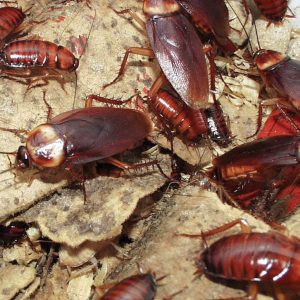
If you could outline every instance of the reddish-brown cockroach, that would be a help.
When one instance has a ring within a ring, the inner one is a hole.
[[[27,16],[20,9],[12,7],[3,7],[1,8],[0,9],[0,39],[1,43],[10,35],[16,31],[18,31],[18,28],[21,24],[25,18]]]
[[[189,20],[185,17],[179,4],[174,0],[164,1],[166,0],[145,0],[143,9],[147,19],[146,24],[141,20],[130,10],[125,10],[117,13],[121,14],[128,13],[133,17],[146,29],[152,49],[138,48],[129,48],[126,52],[117,77],[111,82],[103,87],[106,87],[116,82],[123,73],[129,53],[133,53],[147,56],[156,57],[161,68],[165,76],[160,76],[160,80],[156,81],[151,89],[157,90],[164,84],[167,79],[185,103],[195,109],[207,107],[209,92],[209,84],[208,73],[205,55],[203,51],[203,45],[195,29]]]
[[[295,108],[298,112],[300,109],[300,63],[298,60],[292,59],[286,55],[282,54],[282,53],[270,50],[262,50],[257,51],[254,55],[254,62],[258,69],[260,74],[264,81],[266,85],[275,89],[281,97],[285,98],[285,103],[286,102],[289,101],[291,105],[285,104],[285,106]],[[280,104],[284,100],[280,99]]]
[[[86,108],[72,110],[61,114],[53,118],[48,122],[37,127],[28,133],[28,137],[26,142],[26,146],[20,146],[16,154],[16,163],[18,168],[29,168],[33,166],[44,168],[51,168],[63,166],[70,168],[74,165],[80,165],[99,160],[112,164],[122,169],[133,168],[137,166],[120,162],[112,156],[139,146],[150,133],[152,129],[152,124],[148,117],[142,112],[137,110],[131,109],[111,107],[90,107],[95,96],[89,96],[86,102]],[[20,130],[1,128],[1,130],[17,133],[21,132]],[[103,101],[111,103],[115,100],[98,97]],[[152,162],[139,165],[154,164]]]
[[[248,293],[247,297],[229,298],[232,299],[256,299],[258,293],[259,285],[262,287],[266,285],[274,290],[277,299],[286,299],[284,295],[294,295],[299,292],[300,276],[299,272],[300,264],[300,240],[295,237],[288,237],[278,232],[271,232],[265,233],[251,232],[251,228],[245,219],[238,219],[217,228],[198,234],[204,238],[223,232],[237,224],[241,224],[242,233],[236,234],[221,238],[206,248],[202,254],[198,263],[199,269],[197,273],[206,275],[211,278],[243,282],[249,284]]]
[[[229,203],[233,203],[244,209],[248,210],[257,216],[264,218],[267,221],[277,221],[271,219],[279,216],[270,215],[270,211],[276,203],[276,195],[281,189],[294,182],[295,178],[295,174],[299,168],[299,158],[300,136],[275,136],[270,138],[261,139],[241,145],[218,157],[213,160],[213,166],[207,170],[207,174],[210,179],[222,187],[226,199]]]
[[[204,112],[203,110],[194,110],[188,106],[183,102],[181,102],[179,98],[175,97],[168,92],[163,90],[160,90],[155,97],[147,97],[147,101],[150,109],[158,118],[168,130],[169,132],[173,132],[173,131],[181,137],[184,142],[190,145],[198,144],[203,134],[207,133],[207,124]]]
[[[281,22],[285,15],[288,7],[288,1],[286,0],[254,0],[254,1],[261,12],[270,22]]]
[[[2,74],[11,77],[32,78],[31,83],[41,80],[43,80],[46,84],[49,79],[54,78],[63,86],[64,84],[64,77],[62,72],[71,72],[76,70],[80,61],[66,48],[47,41],[35,40],[21,40],[19,41],[15,41],[8,44],[3,47],[0,52],[0,69]]]
[[[156,292],[157,287],[155,278],[151,273],[142,274],[134,275],[124,279],[107,291],[100,300],[124,300],[128,299],[135,300],[150,300],[154,299]]]
[[[0,245],[6,247],[10,246],[18,241],[26,235],[26,230],[28,229],[28,225],[26,223],[22,222],[12,222],[9,226],[0,225]]]
[[[208,0],[204,1],[192,0],[176,0],[182,7],[190,16],[195,25],[204,33],[210,37],[214,38],[218,45],[224,52],[228,53],[232,53],[238,49],[229,38],[230,25],[229,24],[229,13],[224,1],[225,0]]]
[[[197,145],[203,136],[209,134],[212,140],[223,146],[228,145],[229,141],[229,135],[221,107],[217,102],[209,108],[205,110],[201,109],[193,109],[180,100],[181,99],[164,90],[159,90],[155,97],[147,97],[150,110],[154,113],[169,132],[173,132],[173,131],[181,137],[184,143],[191,145]]]

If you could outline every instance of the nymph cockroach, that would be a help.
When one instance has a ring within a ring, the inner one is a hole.
[[[129,54],[133,53],[157,58],[159,64],[164,74],[160,76],[160,80],[156,80],[152,88],[153,90],[157,90],[168,80],[172,86],[186,104],[195,109],[204,108],[207,106],[209,91],[209,82],[208,73],[205,55],[203,51],[203,45],[195,29],[190,21],[185,17],[179,4],[174,0],[170,1],[160,0],[145,0],[143,9],[147,19],[146,24],[141,20],[130,10],[125,10],[117,13],[121,14],[128,13],[132,16],[146,29],[152,49],[140,48],[128,48],[122,62],[118,75],[113,81],[103,86],[106,87],[117,81],[123,73]]]
[[[259,287],[267,286],[273,288],[275,294],[277,299],[286,299],[285,295],[296,295],[299,291],[300,276],[299,273],[300,262],[299,258],[300,244],[300,240],[296,237],[288,237],[278,232],[271,232],[265,233],[251,232],[251,228],[245,219],[238,219],[217,228],[201,233],[201,236],[205,239],[210,236],[221,233],[237,224],[241,224],[242,233],[231,235],[221,238],[205,249],[202,253],[198,262],[198,274],[204,273],[210,278],[229,280],[235,282],[242,282],[248,285],[248,295],[244,297],[230,298],[233,299],[256,299],[258,293]]]

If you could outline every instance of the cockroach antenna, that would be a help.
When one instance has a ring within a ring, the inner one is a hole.
[[[94,15],[92,21],[91,26],[88,33],[86,41],[84,45],[83,50],[78,59],[79,62],[82,56],[85,52],[88,44],[88,41],[90,37],[94,24],[96,16],[96,11],[94,8]],[[72,108],[74,109],[77,93],[78,80],[78,76],[76,70],[75,73],[75,89],[73,103]]]
[[[253,56],[254,52],[250,39],[249,35],[246,30],[245,27],[245,26],[241,20],[237,13],[231,4],[228,0],[226,0],[226,2],[234,13],[238,21],[242,27],[242,30],[244,30],[245,34],[246,35],[249,42],[249,45],[251,49],[251,53]]]

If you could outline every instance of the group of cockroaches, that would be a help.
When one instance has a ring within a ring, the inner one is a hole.
[[[128,14],[146,30],[152,48],[129,48],[126,52],[117,77],[103,87],[114,84],[123,75],[128,57],[132,53],[156,58],[161,68],[161,73],[148,92],[146,103],[171,143],[174,136],[179,136],[188,147],[195,147],[204,136],[208,136],[223,148],[232,141],[220,104],[214,96],[216,69],[214,63],[215,53],[232,54],[237,48],[229,37],[229,14],[224,0],[144,0],[143,10],[147,19],[145,24],[131,9],[115,12],[119,14]],[[140,167],[144,164],[134,165],[121,162],[112,156],[141,145],[153,129],[149,115],[140,110],[114,107],[121,104],[114,100],[92,95],[87,98],[86,107],[65,112],[28,132],[26,146],[20,146],[15,154],[17,168],[54,168],[63,166],[67,168],[100,160],[124,169]],[[263,219],[271,224],[279,221],[278,216],[286,216],[285,201],[277,197],[281,190],[296,183],[299,175],[300,139],[298,134],[261,138],[234,148],[213,160],[212,165],[205,173],[212,182],[220,186],[225,200]],[[274,286],[274,295],[281,300],[289,293],[297,294],[300,282],[300,241],[295,237],[287,237],[281,233],[252,233],[245,220],[240,219],[197,235],[203,238],[222,232],[238,224],[242,226],[242,233],[225,237],[206,247],[198,262],[198,273],[204,273],[211,278],[249,283],[248,295],[242,299],[256,299],[259,284]],[[46,81],[53,78],[64,84],[64,72],[74,72],[80,63],[68,49],[50,42],[39,40],[21,40],[6,42],[18,33],[25,16],[19,8],[6,7],[0,9],[0,36],[2,43],[0,53],[0,71],[6,77]],[[251,54],[254,62],[265,84],[277,91],[279,97],[274,104],[298,133],[299,131],[292,118],[300,112],[300,62],[276,51],[261,49]],[[155,277],[150,273],[128,277],[107,291],[101,299],[154,299],[157,287]],[[269,22],[279,26],[287,11],[287,0],[254,0],[258,7]],[[1,238],[23,235],[24,231],[16,225],[1,228]],[[114,105],[107,107],[92,107],[93,100]],[[207,104],[210,93],[213,98],[213,104]],[[19,132],[14,129],[1,128],[6,131]],[[209,47],[203,45],[203,41],[211,43]]]

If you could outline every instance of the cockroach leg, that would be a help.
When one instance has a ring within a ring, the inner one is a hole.
[[[124,74],[124,70],[129,56],[129,54],[135,54],[143,56],[147,56],[153,58],[155,57],[154,53],[152,49],[148,48],[130,47],[132,48],[127,49],[126,51],[119,70],[118,74],[115,79],[114,79],[110,82],[104,85],[103,84],[103,89],[104,89],[118,81],[120,77]]]
[[[48,70],[44,69],[46,70],[41,70],[40,75],[38,75],[38,77],[30,79],[29,78],[29,83],[27,89],[27,91],[33,88],[46,86],[49,82],[49,80],[56,80],[60,85],[62,89],[65,93],[67,93],[64,86],[65,86],[65,80],[63,75],[57,71],[53,69],[54,70]],[[42,83],[37,83],[40,82]]]
[[[242,219],[237,219],[213,229],[206,231],[202,231],[201,233],[195,234],[176,234],[176,235],[194,238],[200,237],[204,240],[208,237],[218,234],[227,230],[237,225],[240,225],[242,233],[249,233],[252,231],[250,226],[246,220],[241,218]]]
[[[288,115],[285,111],[284,108],[285,108],[294,113],[298,113],[298,111],[290,102],[285,99],[281,98],[273,98],[271,99],[263,100],[259,103],[259,107],[257,123],[257,128],[254,134],[248,137],[249,138],[250,138],[256,135],[261,127],[262,123],[262,107],[264,106],[268,106],[275,105],[278,110],[280,110],[281,113],[288,121],[298,134],[300,133],[300,129],[299,128],[295,123]]]
[[[30,131],[25,129],[12,129],[8,128],[0,127],[0,130],[3,131],[9,132],[13,133],[20,138],[22,139],[24,138],[23,134],[28,135]],[[13,153],[17,153],[15,152],[10,152]]]
[[[119,11],[116,10],[110,6],[108,7],[113,10],[115,13],[119,15],[128,14],[145,30],[146,30],[146,26],[144,21],[134,12],[130,9],[126,9]]]
[[[47,102],[46,97],[46,92],[44,89],[43,94],[43,101],[45,104],[47,108],[47,122],[49,122],[51,120],[52,116],[53,110],[49,103]]]
[[[152,85],[148,93],[148,95],[150,98],[155,97],[162,86],[167,83],[167,79],[163,73],[161,73],[156,79]]]
[[[47,256],[46,265],[44,266],[42,275],[40,285],[40,289],[42,289],[46,282],[46,281],[50,267],[53,261],[54,249],[54,243],[52,243],[51,246],[50,250]]]
[[[206,238],[207,237],[218,234],[227,230],[235,226],[236,225],[240,225],[242,233],[249,233],[252,231],[250,226],[246,219],[245,219],[239,218],[241,219],[232,220],[234,221],[225,224],[218,227],[201,233],[201,236]]]
[[[148,169],[148,167],[152,166],[157,165],[157,161],[156,160],[142,163],[137,163],[131,164],[123,162],[120,161],[112,157],[107,157],[109,158],[102,159],[103,162],[111,164],[121,169],[126,170],[130,170],[139,169],[145,167]]]
[[[120,100],[110,99],[96,95],[92,95],[94,94],[90,95],[85,99],[85,108],[91,107],[93,106],[93,102],[94,100],[98,102],[119,106],[121,106],[125,104],[130,103],[135,96],[137,95],[135,94],[127,99],[123,100]]]

